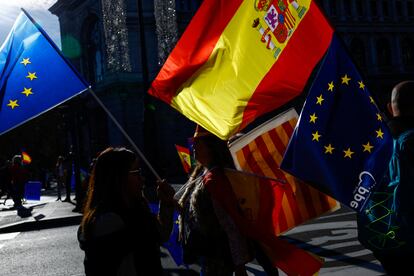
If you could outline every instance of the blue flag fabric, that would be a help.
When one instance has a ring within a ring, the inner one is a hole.
[[[314,81],[287,149],[280,167],[289,173],[303,180],[348,206],[357,211],[361,211],[369,196],[384,175],[392,153],[392,138],[379,110],[347,53],[340,40],[334,35],[331,44]]]
[[[174,210],[173,219],[173,227],[172,232],[170,238],[164,245],[164,247],[168,250],[170,254],[177,266],[184,265],[183,254],[183,250],[181,245],[178,240],[179,235],[178,218],[179,214],[175,211]],[[159,209],[159,205],[155,203],[149,203],[150,209],[153,214],[158,214]]]
[[[27,200],[34,200],[39,201],[41,196],[41,186],[42,186],[40,181],[28,181],[25,185],[24,198]]]
[[[88,85],[70,64],[61,54],[58,48],[41,28],[33,20],[24,10],[17,18],[11,31],[0,49],[0,135],[43,113],[87,89]]]

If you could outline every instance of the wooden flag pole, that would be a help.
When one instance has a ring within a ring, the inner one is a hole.
[[[119,123],[109,110],[108,110],[104,104],[90,87],[89,86],[88,90],[98,103],[103,109],[111,119],[132,146],[141,158],[158,180],[162,180],[158,174],[140,150],[135,143],[120,124]]]

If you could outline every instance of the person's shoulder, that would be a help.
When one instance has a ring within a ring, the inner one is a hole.
[[[406,145],[405,146],[406,150],[411,153],[414,154],[414,129],[412,133],[411,131],[411,133],[407,138],[405,142]]]
[[[96,237],[108,235],[122,230],[127,226],[121,216],[114,212],[106,212],[108,213],[103,213],[98,215],[94,223],[93,230],[93,235]]]
[[[414,141],[414,128],[410,128],[412,129],[407,129],[399,135],[397,139],[398,139],[399,143],[409,145],[413,145]]]
[[[414,118],[408,117],[404,117],[400,116],[402,117],[394,117],[390,119],[387,123],[392,135],[395,139],[397,139],[402,135],[408,131],[412,129],[414,129]]]

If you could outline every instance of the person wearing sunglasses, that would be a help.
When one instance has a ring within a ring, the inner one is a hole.
[[[78,238],[81,249],[85,251],[84,267],[86,275],[162,275],[162,268],[160,258],[160,244],[168,240],[172,229],[172,222],[174,207],[174,189],[164,180],[158,182],[157,192],[160,202],[159,215],[152,214],[143,193],[144,180],[141,174],[140,162],[135,153],[125,148],[114,148],[110,147],[103,151],[97,158],[90,177],[89,188],[84,209],[84,214],[78,232]]]

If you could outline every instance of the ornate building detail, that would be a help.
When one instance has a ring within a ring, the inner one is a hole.
[[[126,22],[126,5],[124,0],[102,0],[103,22],[107,56],[107,63],[106,65],[109,72],[131,72],[131,66],[129,54],[128,39],[128,32]]]
[[[158,62],[161,66],[165,61],[172,49],[175,45],[178,37],[177,25],[175,5],[175,0],[154,0],[154,13],[156,25],[156,31],[158,43]]]

